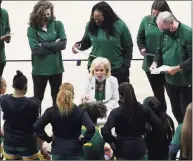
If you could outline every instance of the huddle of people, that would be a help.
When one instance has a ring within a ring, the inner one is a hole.
[[[180,159],[192,159],[192,121],[191,113],[192,91],[192,29],[179,21],[173,14],[165,0],[154,0],[150,15],[144,17],[140,24],[137,36],[137,45],[141,54],[144,58],[142,67],[146,74],[152,89],[154,96],[146,98],[142,104],[138,101],[129,77],[131,62],[133,55],[133,43],[131,34],[127,26],[122,19],[118,17],[109,4],[105,2],[100,2],[93,6],[90,18],[86,25],[82,40],[75,43],[71,50],[74,54],[92,47],[88,60],[88,76],[85,81],[84,95],[80,98],[82,103],[78,106],[73,102],[75,91],[73,86],[69,83],[62,83],[64,69],[62,59],[62,50],[66,50],[67,38],[63,23],[55,18],[53,4],[47,0],[41,0],[36,3],[30,16],[27,34],[31,51],[32,65],[32,73],[34,96],[30,98],[26,97],[27,87],[27,78],[18,70],[13,80],[14,93],[9,95],[2,95],[0,101],[3,118],[5,122],[1,133],[3,137],[2,150],[3,157],[7,159],[20,159],[31,160],[38,159],[41,153],[49,158],[43,142],[52,143],[51,154],[51,160],[76,160],[80,159],[91,160],[99,160],[115,158],[119,160],[126,159],[137,160],[141,159],[160,160],[175,159],[180,149]],[[3,36],[11,32],[7,10],[1,8],[0,21],[1,26],[0,53],[0,72],[1,76],[6,63],[5,56],[4,41],[10,43],[11,35]],[[42,116],[41,106],[48,80],[51,88],[51,94],[53,102],[52,107],[46,109]],[[165,89],[169,97],[173,113],[179,125],[175,131],[173,120],[166,114],[167,108],[165,97]],[[164,73],[152,74],[156,69],[163,65],[170,66]],[[1,88],[1,94],[5,94],[6,84],[5,79],[1,77],[0,82]],[[53,135],[49,137],[44,128],[51,123]],[[104,126],[98,125],[103,122]]]
[[[59,91],[56,98],[56,103],[51,107],[46,109],[42,116],[40,116],[40,100],[34,97],[26,97],[27,87],[28,81],[25,75],[20,71],[13,77],[13,85],[14,90],[13,94],[5,94],[7,85],[5,79],[1,78],[0,84],[1,90],[1,96],[0,103],[3,114],[4,125],[1,131],[1,144],[3,157],[8,160],[16,160],[20,159],[27,160],[37,160],[43,154],[46,159],[59,160],[108,160],[112,159],[123,160],[166,160],[170,159],[175,160],[178,152],[180,151],[180,159],[192,159],[192,133],[191,129],[192,125],[192,104],[189,105],[186,111],[183,123],[179,124],[175,132],[174,124],[171,118],[166,113],[162,111],[162,105],[156,97],[147,97],[142,104],[137,100],[134,89],[129,82],[123,82],[115,89],[118,94],[118,99],[113,100],[119,105],[111,109],[112,106],[107,107],[106,102],[91,99],[86,101],[83,99],[81,105],[76,105],[73,100],[75,91],[73,85],[69,83],[64,83],[59,87]],[[43,142],[52,143],[50,156]],[[45,129],[49,123],[52,127],[52,135],[48,135]],[[101,80],[99,78],[95,80],[99,84],[103,83],[112,77],[116,80],[112,75],[108,78]],[[99,119],[107,118],[103,127],[99,123]],[[96,58],[91,65],[91,68],[95,61],[100,59],[109,63],[106,58]],[[94,69],[94,74],[97,78],[98,67],[97,65]],[[104,64],[100,63],[100,66],[104,65],[104,70],[108,71]],[[98,98],[97,90],[95,90],[95,98]],[[114,127],[116,132],[111,132]],[[111,98],[114,97],[112,92]],[[111,88],[110,86],[105,89]]]

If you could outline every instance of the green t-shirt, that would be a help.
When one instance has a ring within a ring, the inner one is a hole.
[[[11,29],[10,28],[9,20],[9,16],[7,11],[5,9],[1,8],[2,18],[0,21],[0,36],[3,36],[9,33],[10,33]],[[6,58],[5,53],[5,45],[3,40],[0,40],[0,64],[3,63],[5,63]]]
[[[180,145],[181,136],[181,132],[182,124],[179,124],[176,129],[174,136],[171,143],[172,144]]]
[[[53,42],[54,42],[59,39],[62,40],[66,39],[66,36],[63,24],[61,21],[54,21],[54,20],[49,23],[47,28],[47,32],[43,30],[40,28],[36,29],[30,26],[28,28],[27,34],[31,50],[41,47],[42,48],[44,48],[40,46],[40,41]],[[36,55],[32,53],[32,74],[35,75],[54,75],[59,74],[64,72],[63,64],[62,59],[61,51],[54,51],[44,56]]]

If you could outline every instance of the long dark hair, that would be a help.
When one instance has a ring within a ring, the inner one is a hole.
[[[174,132],[174,129],[173,120],[168,120],[170,119],[167,115],[162,109],[163,109],[162,105],[158,99],[156,97],[150,96],[151,97],[147,97],[145,100],[144,98],[143,105],[145,108],[150,108],[156,115],[161,121],[165,131],[168,131],[169,128],[172,132],[172,136]]]
[[[168,11],[169,12],[173,15],[176,20],[177,20],[175,16],[173,14],[168,4],[165,0],[155,0],[152,5],[151,10],[151,15],[152,13],[153,8],[154,9],[159,11],[160,12]]]
[[[120,91],[123,96],[123,102],[121,106],[123,108],[122,113],[123,116],[127,118],[132,118],[134,114],[134,112],[137,108],[138,107],[139,107],[136,97],[133,86],[129,83],[123,82],[124,83],[120,84],[119,89],[119,93]]]
[[[115,30],[113,25],[114,23],[115,22],[120,19],[117,15],[113,10],[109,4],[103,1],[101,2],[100,2],[93,6],[91,13],[90,20],[90,22],[88,26],[88,31],[92,34],[90,35],[96,36],[97,36],[97,35],[99,28],[93,18],[94,11],[97,10],[101,12],[102,12],[102,13],[104,17],[104,19],[102,27],[105,32],[106,30],[107,36],[107,37],[112,36],[115,34]]]

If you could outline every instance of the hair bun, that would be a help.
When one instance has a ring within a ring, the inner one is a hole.
[[[19,70],[16,71],[17,75],[18,76],[23,76],[23,73]]]

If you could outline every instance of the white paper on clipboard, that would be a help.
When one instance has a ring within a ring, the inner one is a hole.
[[[162,72],[167,72],[167,71],[170,67],[171,66],[163,65],[158,68],[156,68],[156,69],[151,71],[151,74],[160,74]]]
[[[1,36],[1,39],[5,39],[3,38],[13,35],[15,33],[11,33]]]
[[[94,57],[96,58],[97,57],[87,52],[83,51],[80,50],[75,47],[74,46],[74,50],[79,53],[82,54],[89,56]]]

